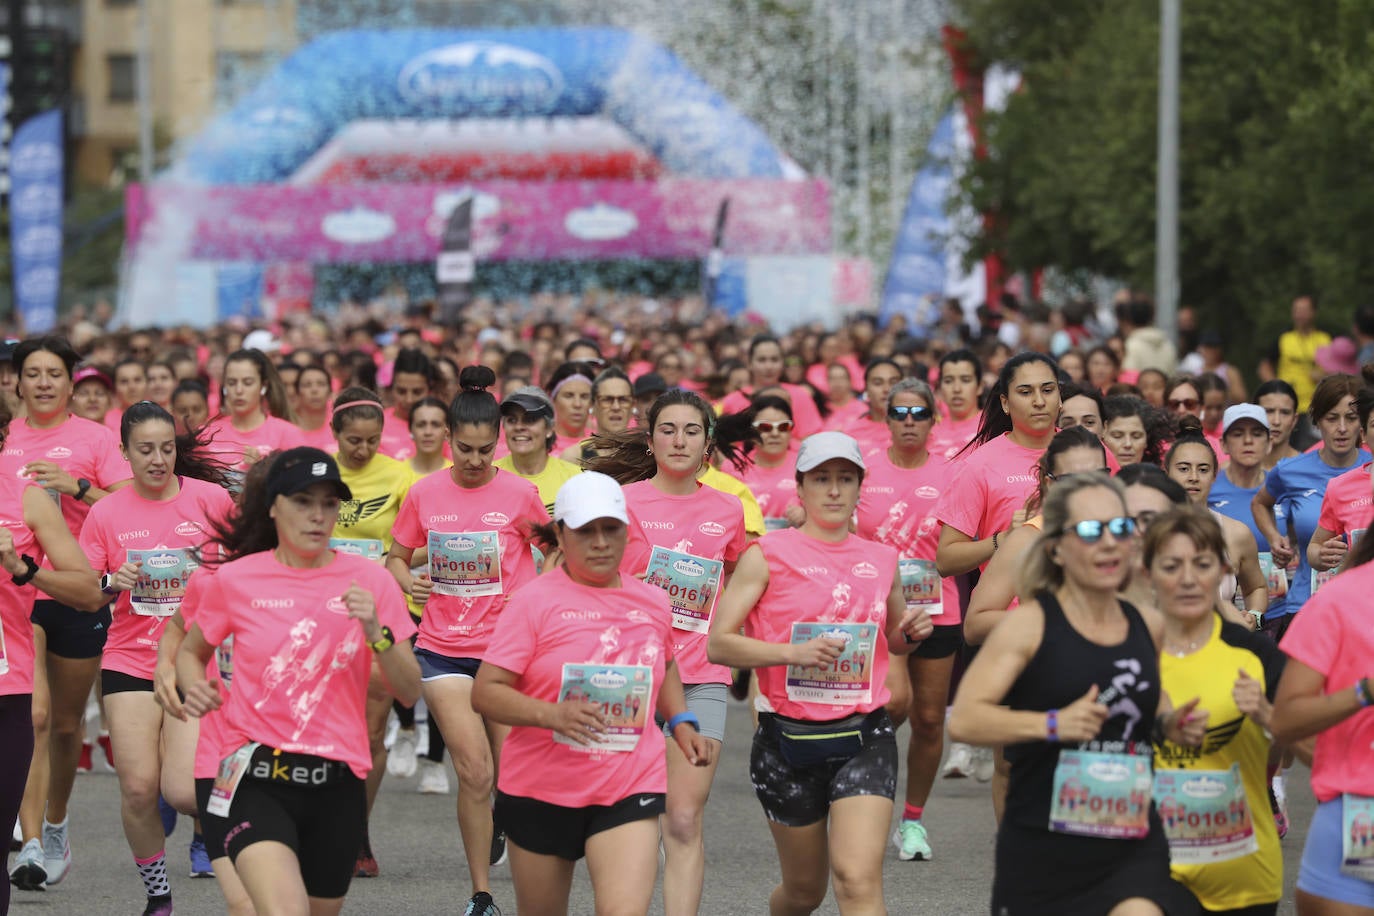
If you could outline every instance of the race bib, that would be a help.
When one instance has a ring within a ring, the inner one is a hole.
[[[190,576],[198,566],[188,549],[182,548],[174,549],[163,548],[146,550],[128,549],[127,562],[141,562],[139,577],[130,594],[131,612],[138,615],[156,617],[170,617],[178,611]]]
[[[1152,785],[1152,762],[1150,756],[1062,749],[1054,776],[1049,823],[1049,829],[1054,832],[1108,839],[1139,839],[1149,834],[1148,816]]]
[[[664,589],[669,596],[672,609],[672,624],[675,629],[701,633],[708,632],[716,595],[722,578],[723,562],[654,546],[647,567],[646,583]]]
[[[233,673],[233,634],[228,634],[215,650],[216,665],[221,679],[227,687],[232,681]]]
[[[1258,554],[1261,571],[1266,581],[1269,602],[1271,603],[1286,596],[1288,589],[1288,580],[1284,568],[1276,566],[1270,552],[1265,551]]]
[[[943,613],[941,578],[936,568],[935,561],[905,558],[898,561],[904,600],[908,610],[923,609],[932,617]]]
[[[845,646],[840,656],[824,667],[788,666],[786,676],[786,693],[789,700],[840,706],[848,706],[870,702],[872,695],[872,672],[878,627],[874,624],[799,622],[792,624],[790,641],[794,646],[822,636],[844,640]]]
[[[502,591],[499,536],[495,530],[463,533],[447,533],[430,531],[428,539],[429,565],[433,594],[465,598],[500,595]]]
[[[653,670],[647,665],[601,665],[563,664],[559,702],[567,700],[592,702],[600,706],[607,725],[599,740],[590,745],[584,745],[555,732],[554,741],[584,752],[626,752],[634,750],[650,716],[653,696]]]
[[[370,561],[381,562],[384,558],[383,543],[380,539],[330,537],[329,547],[341,553],[359,556]]]
[[[259,743],[253,742],[244,745],[232,754],[221,761],[218,774],[214,780],[206,810],[209,814],[220,817],[227,817],[234,797],[243,777],[247,771],[254,751],[259,747]]]
[[[1342,797],[1342,873],[1367,882],[1374,881],[1374,798],[1346,793]]]
[[[1169,842],[1171,862],[1175,865],[1202,865],[1231,860],[1251,854],[1258,849],[1249,807],[1238,764],[1233,764],[1228,770],[1160,770],[1155,772],[1153,796]]]
[[[1338,568],[1334,568],[1327,570],[1319,571],[1315,569],[1310,570],[1311,577],[1310,582],[1311,593],[1314,594],[1323,586],[1335,578],[1339,570]]]
[[[785,518],[765,517],[764,522],[765,532],[780,530],[790,527],[789,521]]]

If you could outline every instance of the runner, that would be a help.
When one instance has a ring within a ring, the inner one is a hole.
[[[197,379],[184,379],[179,381],[173,393],[171,411],[176,419],[178,432],[182,435],[203,429],[209,421],[210,414],[208,400],[208,392],[205,384]]]
[[[226,561],[217,565],[175,662],[187,712],[196,716],[224,707],[214,753],[223,763],[200,814],[207,827],[223,834],[227,853],[259,913],[281,911],[338,914],[349,884],[366,821],[365,780],[370,764],[364,708],[372,659],[376,658],[393,693],[404,702],[414,702],[419,692],[419,672],[407,642],[413,628],[396,584],[377,563],[328,548],[340,501],[351,497],[333,458],[318,450],[300,446],[275,455],[266,473],[242,494],[240,505],[214,537]],[[218,646],[233,638],[233,688],[224,698],[218,679],[207,679],[206,667]]]
[[[609,367],[601,371],[593,381],[591,396],[591,412],[595,430],[599,433],[617,433],[625,431],[629,426],[634,413],[635,403],[633,388],[629,378],[622,370],[616,367]],[[589,440],[584,440],[578,445],[563,451],[559,457],[566,461],[580,466],[588,456]]]
[[[392,367],[390,383],[387,387],[393,408],[385,413],[382,441],[379,451],[384,455],[399,460],[407,459],[412,455],[413,445],[409,428],[409,415],[412,405],[420,399],[430,395],[435,373],[432,363],[424,353],[415,349],[403,349],[397,355]]]
[[[719,413],[741,413],[748,408],[750,399],[762,389],[776,386],[784,389],[791,400],[798,437],[803,438],[821,430],[823,423],[811,387],[783,381],[784,359],[781,345],[777,338],[761,333],[751,340],[748,349],[748,367],[749,380],[747,385],[730,393],[719,403]]]
[[[1225,410],[1221,425],[1222,443],[1229,460],[1216,476],[1207,497],[1207,508],[1247,526],[1255,540],[1262,568],[1270,585],[1266,600],[1266,611],[1275,611],[1286,597],[1286,579],[1280,585],[1281,571],[1273,574],[1273,560],[1267,540],[1255,522],[1251,501],[1265,480],[1263,461],[1270,447],[1268,420],[1266,412],[1256,404],[1237,404]],[[1247,611],[1259,611],[1246,603]],[[1262,615],[1254,615],[1257,626]]]
[[[861,450],[865,455],[886,450],[891,444],[887,413],[888,391],[905,376],[900,366],[890,358],[880,357],[869,361],[864,373],[864,395],[867,411],[841,427],[839,431],[849,434],[859,442]]]
[[[941,401],[942,419],[931,432],[930,452],[946,459],[951,459],[976,436],[980,419],[980,399],[983,393],[982,380],[983,369],[978,357],[969,349],[957,349],[942,357],[939,364],[937,393]]]
[[[1338,569],[1368,529],[1371,521],[1371,466],[1371,462],[1365,462],[1329,481],[1322,501],[1318,524],[1307,547],[1308,561],[1320,581],[1330,577],[1332,571]],[[1366,387],[1357,392],[1356,407],[1366,444],[1374,442],[1374,390]]]
[[[74,371],[70,409],[73,415],[103,425],[110,408],[113,384],[105,373],[95,366],[86,365]]]
[[[500,407],[486,388],[496,383],[495,374],[486,366],[469,366],[462,371],[462,390],[450,408],[449,425],[454,467],[448,474],[434,474],[414,483],[398,515],[387,566],[404,591],[425,607],[415,653],[420,662],[425,703],[438,721],[460,782],[457,797],[459,827],[474,891],[464,916],[486,916],[499,913],[490,893],[490,867],[504,858],[504,839],[492,829],[492,793],[506,726],[484,720],[471,706],[472,684],[507,594],[537,575],[530,547],[532,527],[549,519],[534,484],[491,466],[501,422]],[[417,549],[429,547],[430,569],[416,576],[410,570]]]
[[[1102,404],[1103,440],[1122,468],[1138,463],[1160,465],[1170,431],[1166,416],[1142,399],[1128,395],[1114,395],[1104,399]]]
[[[1034,596],[994,630],[961,681],[949,724],[952,738],[978,744],[1003,744],[1012,768],[1005,813],[998,830],[992,912],[1002,914],[1195,913],[1191,895],[1168,878],[1169,860],[1163,826],[1150,801],[1152,736],[1194,748],[1202,742],[1209,716],[1193,698],[1175,710],[1159,684],[1159,643],[1162,625],[1147,622],[1136,609],[1115,597],[1128,574],[1134,523],[1127,515],[1122,484],[1097,474],[1066,477],[1048,492],[1044,507],[1044,530],[1027,560],[1020,593]],[[1089,775],[1105,765],[1127,774],[1118,782],[1096,782]],[[1097,797],[1104,805],[1078,804]],[[1101,816],[1107,807],[1121,814]]]
[[[427,397],[419,400],[411,407],[410,420],[411,437],[414,443],[414,452],[408,462],[414,476],[418,479],[452,466],[452,461],[446,457],[445,451],[448,435],[447,405],[437,398]]]
[[[505,441],[509,454],[493,462],[497,468],[517,475],[534,484],[547,511],[551,510],[556,494],[563,483],[581,472],[581,465],[550,454],[556,441],[554,404],[537,386],[524,386],[514,391],[501,402],[501,415]]]
[[[859,503],[866,466],[856,441],[842,433],[824,432],[804,440],[797,461],[798,493],[808,517],[800,528],[771,532],[745,552],[718,609],[710,635],[709,656],[713,663],[756,669],[759,683],[759,721],[751,755],[750,775],[774,839],[783,878],[769,898],[770,911],[811,913],[821,905],[833,874],[833,890],[841,912],[882,912],[882,858],[892,814],[898,759],[893,723],[885,710],[889,648],[900,655],[911,651],[934,632],[926,610],[906,608],[896,550],[850,535],[849,523]]]
[[[587,435],[592,395],[593,380],[597,370],[590,363],[576,362],[565,362],[558,367],[548,379],[548,396],[554,406],[554,424],[555,440],[551,450],[560,455],[568,449],[579,445]]]
[[[768,530],[799,525],[805,516],[796,497],[795,466],[797,443],[793,436],[794,426],[790,402],[779,396],[764,394],[753,398],[751,425],[758,435],[759,446],[751,455],[752,462],[742,475],[743,480],[755,497]]]
[[[148,900],[146,913],[171,913],[171,897],[166,865],[164,828],[159,811],[159,794],[177,811],[194,816],[197,811],[192,776],[197,728],[165,714],[153,696],[158,640],[167,619],[176,613],[215,522],[227,518],[232,508],[224,469],[203,456],[203,444],[192,436],[178,440],[172,415],[151,401],[141,401],[125,411],[120,428],[121,452],[131,465],[132,485],[111,494],[91,508],[81,531],[81,547],[101,578],[102,593],[115,599],[110,630],[101,662],[101,686],[119,776],[123,828]],[[190,849],[192,877],[211,873],[202,835],[196,831]]]
[[[1081,425],[1099,437],[1104,436],[1103,421],[1103,397],[1095,388],[1071,383],[1061,386],[1061,403],[1057,425],[1062,429]]]
[[[1290,440],[1298,420],[1298,397],[1292,386],[1280,379],[1272,379],[1258,386],[1255,393],[1255,402],[1265,410],[1270,434],[1270,449],[1263,464],[1264,470],[1269,471],[1281,461],[1298,456],[1302,453],[1292,445]]]
[[[296,402],[294,408],[296,419],[306,444],[332,454],[337,447],[330,421],[330,402],[332,395],[332,386],[329,374],[321,365],[313,364],[300,368],[295,381]]]
[[[665,593],[621,572],[630,527],[625,497],[613,479],[590,471],[568,481],[558,492],[553,523],[543,533],[554,538],[565,562],[559,568],[515,591],[498,622],[473,691],[474,708],[489,719],[512,727],[503,754],[495,814],[508,836],[519,913],[567,913],[574,863],[586,856],[598,912],[648,913],[657,871],[658,816],[664,812],[669,771],[662,745],[648,734],[656,710],[677,745],[667,748],[668,760],[681,756],[684,765],[709,768],[716,762],[715,745],[700,734],[698,718],[688,710],[672,653],[671,613]]]
[[[177,381],[174,368],[170,362],[163,360],[151,363],[147,367],[147,385],[145,391],[146,398],[171,413],[171,398]]]
[[[221,413],[207,424],[208,437],[214,457],[229,465],[241,477],[247,469],[270,453],[299,445],[305,436],[293,423],[284,387],[272,364],[260,350],[242,349],[231,354],[226,360],[221,380],[223,401]]]

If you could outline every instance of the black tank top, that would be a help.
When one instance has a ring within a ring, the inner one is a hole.
[[[1020,826],[1047,831],[1054,775],[1061,747],[1152,756],[1150,737],[1160,696],[1160,678],[1157,650],[1149,630],[1139,612],[1130,603],[1119,602],[1129,624],[1126,640],[1114,646],[1102,646],[1088,640],[1070,625],[1053,593],[1043,592],[1035,595],[1043,610],[1044,632],[1040,646],[1005,698],[1009,709],[1043,711],[1062,708],[1082,697],[1094,683],[1099,688],[1099,700],[1108,706],[1110,714],[1096,740],[1076,745],[1051,744],[1042,741],[1010,745],[1004,751],[1011,768],[1005,819]]]

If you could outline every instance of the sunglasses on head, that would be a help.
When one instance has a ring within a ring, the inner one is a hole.
[[[908,418],[918,422],[931,419],[933,415],[931,408],[924,406],[903,406],[889,405],[886,413],[889,420],[904,421]]]
[[[775,431],[784,433],[789,432],[795,427],[793,421],[787,420],[775,423],[762,421],[754,421],[752,425],[754,429],[761,433],[771,433]]]
[[[1134,534],[1136,530],[1136,520],[1130,517],[1122,516],[1103,521],[1099,520],[1084,520],[1060,530],[1059,536],[1072,532],[1085,544],[1094,544],[1102,538],[1104,531],[1111,533],[1114,539],[1121,540]]]

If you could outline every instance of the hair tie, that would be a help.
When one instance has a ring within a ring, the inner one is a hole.
[[[581,373],[576,373],[565,378],[555,385],[550,393],[550,399],[555,398],[562,387],[571,382],[582,380],[590,386],[594,385],[594,381]]]
[[[468,385],[463,387],[463,392],[486,392],[488,387],[484,385]]]
[[[331,416],[336,416],[342,411],[349,408],[365,406],[374,407],[384,412],[384,406],[377,400],[366,399],[364,400],[357,400],[335,405],[331,412]]]

